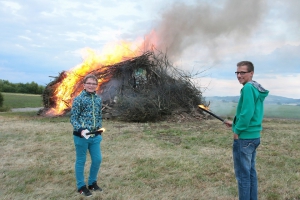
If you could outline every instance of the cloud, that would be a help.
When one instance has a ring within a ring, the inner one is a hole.
[[[265,0],[242,1],[238,0],[217,0],[213,1],[199,0],[134,1],[130,0],[118,1],[114,0],[92,1],[67,0],[59,2],[47,0],[42,1],[32,0],[25,1],[17,0],[9,1],[0,1],[0,25],[2,29],[0,36],[2,40],[0,44],[0,79],[14,80],[13,72],[24,77],[22,81],[48,80],[50,75],[56,75],[63,70],[68,70],[81,63],[82,59],[78,52],[87,47],[100,51],[106,44],[123,40],[135,41],[137,39],[144,39],[154,29],[159,39],[157,43],[159,49],[166,50],[172,62],[183,69],[197,71],[207,70],[201,75],[202,83],[207,79],[210,84],[206,93],[215,91],[215,94],[226,94],[221,91],[239,91],[239,85],[234,74],[237,62],[243,60],[252,60],[255,66],[255,77],[259,80],[281,81],[285,88],[295,87],[294,83],[283,79],[295,80],[293,74],[297,78],[299,73],[300,37],[299,33],[300,15],[298,9],[300,5],[300,1],[296,0],[277,1]],[[280,93],[285,90],[273,90]]]
[[[292,75],[296,73],[300,73],[300,45],[298,46],[286,45],[279,48],[277,49],[271,53],[267,55],[261,56],[256,56],[251,59],[259,66],[259,73],[266,74],[283,74]]]

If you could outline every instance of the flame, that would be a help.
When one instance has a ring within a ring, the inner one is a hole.
[[[105,128],[101,128],[99,129],[98,130],[98,131],[105,132]]]
[[[202,105],[198,105],[198,107],[206,110],[209,110],[209,107],[205,106],[201,104]]]
[[[81,65],[80,64],[66,72],[65,73],[65,77],[59,84],[55,89],[53,95],[56,105],[52,108],[47,111],[46,115],[59,115],[63,114],[66,109],[70,109],[74,97],[78,95],[83,88],[81,81],[84,76],[88,74],[95,69],[99,70],[104,71],[111,65],[124,61],[124,58],[128,59],[137,56],[137,54],[140,50],[143,44],[138,41],[133,43],[122,41],[121,43],[115,44],[110,44],[104,47],[104,53],[97,55],[96,52],[91,49],[86,49],[86,57]],[[108,81],[110,77],[105,77],[105,80],[103,79],[98,80],[98,85],[97,92],[103,83]]]

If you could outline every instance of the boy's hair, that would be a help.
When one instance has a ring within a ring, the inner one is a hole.
[[[242,61],[238,63],[237,62],[237,67],[246,66],[247,66],[247,68],[249,72],[254,71],[254,66],[252,62],[248,61]]]

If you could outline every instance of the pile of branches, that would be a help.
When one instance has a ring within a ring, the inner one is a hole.
[[[178,112],[193,113],[198,112],[197,105],[205,103],[201,92],[191,81],[191,75],[172,66],[169,62],[165,54],[148,51],[141,55],[113,65],[109,66],[106,71],[98,69],[90,72],[99,78],[106,81],[97,92],[101,97],[103,101],[103,114],[104,118],[110,118],[114,117],[121,120],[137,122],[142,122],[162,120],[166,117]],[[48,99],[44,99],[44,104],[51,105],[50,95],[43,95]],[[61,80],[65,74],[61,73],[57,80]],[[60,82],[55,80],[52,85]]]

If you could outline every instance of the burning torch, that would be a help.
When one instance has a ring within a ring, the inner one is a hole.
[[[206,112],[212,116],[218,119],[224,123],[225,120],[211,112],[210,110],[209,112],[209,108],[203,105],[198,105],[198,107],[202,110]]]
[[[86,135],[97,134],[103,134],[101,133],[105,131],[105,129],[103,128],[102,128],[98,129],[98,130],[86,133]]]

